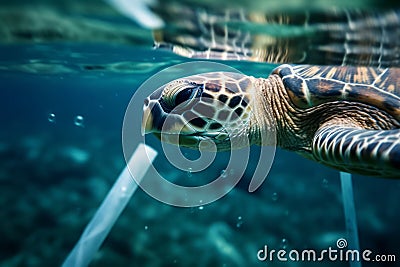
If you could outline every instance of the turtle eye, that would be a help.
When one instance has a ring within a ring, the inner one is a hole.
[[[200,86],[198,85],[197,85],[194,87],[186,88],[182,90],[181,90],[176,94],[174,104],[175,102],[175,106],[179,106],[181,104],[185,102],[188,102],[193,99],[200,96],[202,91]]]

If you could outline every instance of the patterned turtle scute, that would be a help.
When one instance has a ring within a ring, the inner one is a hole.
[[[394,68],[388,68],[384,69],[368,67],[334,66],[289,65],[285,64],[274,70],[273,74],[278,74],[281,78],[284,86],[293,103],[300,108],[306,108],[313,107],[322,103],[337,101],[347,101],[367,104],[386,111],[399,121],[400,119],[400,69]]]
[[[301,77],[297,77],[293,75],[293,71],[289,65],[281,65],[281,66],[275,69],[272,73],[277,75],[281,78],[282,82],[293,102],[297,107],[304,108],[309,106],[306,95],[305,94],[304,87],[305,89],[304,81]]]

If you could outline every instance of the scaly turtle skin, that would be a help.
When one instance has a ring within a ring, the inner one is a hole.
[[[200,142],[210,140],[214,142],[218,150],[228,150],[242,147],[247,144],[274,145],[274,138],[270,137],[276,135],[276,144],[283,148],[297,152],[308,158],[334,168],[344,171],[381,177],[400,178],[400,69],[391,68],[315,66],[309,65],[290,65],[284,64],[275,69],[267,79],[242,75],[237,73],[217,72],[191,76],[173,81],[157,90],[145,100],[143,127],[146,132],[153,132],[164,141],[192,148],[198,148]]]

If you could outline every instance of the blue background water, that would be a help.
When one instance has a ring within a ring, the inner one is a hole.
[[[151,44],[138,46],[113,44],[59,42],[35,44],[4,44],[0,46],[0,119],[2,127],[0,133],[0,237],[0,266],[60,266],[124,165],[121,140],[122,121],[128,103],[137,88],[153,74],[171,65],[190,61],[166,52],[152,50]],[[249,174],[254,166],[250,166],[248,172],[237,187],[221,200],[199,208],[176,208],[158,202],[139,190],[134,196],[94,260],[91,266],[265,266],[267,263],[257,261],[256,252],[265,245],[275,249],[324,249],[334,247],[337,239],[346,236],[338,172],[309,161],[289,152],[278,150],[272,170],[259,190],[251,194],[247,192]],[[400,235],[398,228],[400,222],[398,202],[399,181],[354,176],[355,202],[359,227],[360,247],[378,253],[399,255]],[[224,153],[212,169],[202,174],[190,174],[177,170],[163,159],[161,154],[154,164],[166,177],[179,183],[200,183],[210,175],[217,174],[224,169]],[[265,77],[274,66],[266,64],[229,62],[228,64],[250,75]],[[275,261],[267,266],[310,266],[311,263],[281,263]],[[149,138],[150,144],[160,150],[158,140]],[[83,125],[75,125],[76,116],[83,116]],[[324,265],[343,266],[348,264],[324,262]],[[363,266],[378,266],[373,263]],[[257,154],[257,147],[252,153]]]

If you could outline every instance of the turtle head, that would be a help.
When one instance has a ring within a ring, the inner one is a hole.
[[[143,133],[153,133],[164,142],[171,143],[190,148],[198,148],[201,141],[212,141],[216,146],[217,150],[222,151],[245,146],[249,141],[243,143],[243,138],[248,138],[250,131],[252,112],[252,89],[253,77],[231,72],[213,72],[187,77],[175,80],[159,88],[145,99],[142,129]]]

